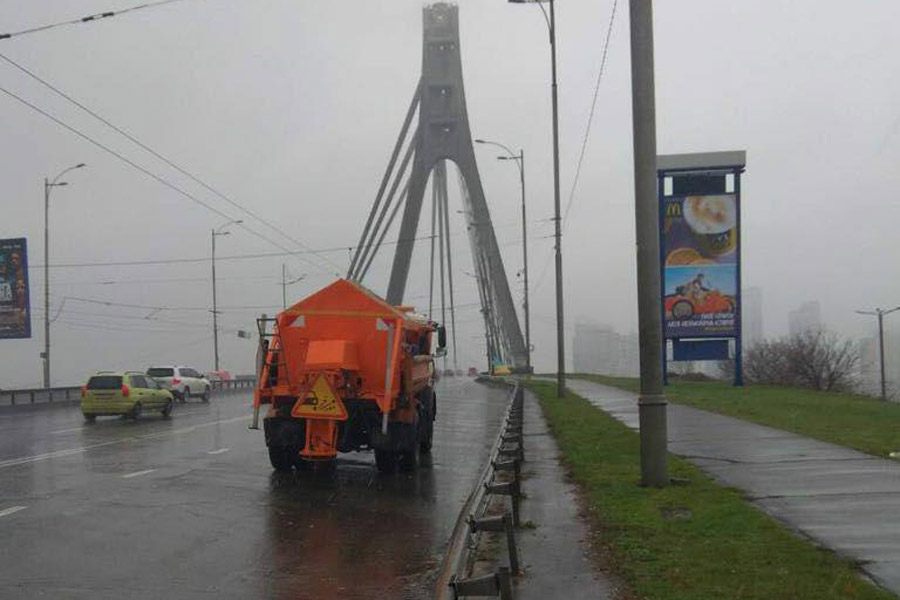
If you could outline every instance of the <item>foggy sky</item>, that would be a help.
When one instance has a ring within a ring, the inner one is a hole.
[[[120,17],[2,41],[0,50],[313,249],[340,248],[305,260],[294,257],[218,262],[222,365],[235,372],[250,372],[256,343],[236,338],[236,329],[253,329],[256,313],[274,313],[281,305],[281,264],[305,280],[291,287],[289,302],[317,290],[348,268],[348,247],[356,244],[421,69],[421,1],[401,0],[303,1],[189,0]],[[852,311],[900,304],[897,262],[900,172],[900,40],[894,30],[900,6],[892,0],[731,2],[684,0],[655,2],[658,151],[662,153],[747,149],[748,165],[743,182],[743,285],[762,288],[766,336],[786,333],[788,311],[808,300],[820,300],[826,325],[848,336],[869,334],[872,324]],[[71,186],[54,190],[51,202],[51,264],[209,257],[211,229],[227,221],[149,179],[1,93],[0,238],[25,236],[29,242],[33,339],[0,341],[0,387],[40,385],[43,301],[43,179],[78,161],[89,165],[65,177]],[[552,173],[548,37],[539,8],[491,0],[463,0],[459,2],[464,78],[472,135],[502,142],[526,154],[535,364],[539,371],[555,367],[552,249]],[[78,384],[88,371],[105,368],[144,368],[151,363],[187,363],[205,371],[212,368],[209,262],[152,266],[53,268],[51,314],[69,297],[53,326],[54,384]],[[587,155],[563,238],[567,324],[586,319],[626,332],[636,327],[633,197],[627,1],[618,8]],[[613,1],[558,1],[562,205],[568,201]],[[288,248],[298,247],[154,159],[2,62],[0,84]],[[476,147],[480,171],[514,295],[522,297],[514,275],[521,267],[518,172],[488,148]],[[483,336],[464,225],[451,168],[451,208],[461,367],[483,364]],[[11,31],[135,4],[108,0],[17,2],[0,2],[0,30]],[[278,247],[234,227],[230,236],[218,238],[218,256],[279,251]],[[427,304],[427,245],[418,244],[407,290],[408,303]],[[392,247],[385,247],[364,283],[384,294]],[[169,308],[161,312],[84,303],[71,297]],[[424,232],[430,217],[425,209],[419,231]]]

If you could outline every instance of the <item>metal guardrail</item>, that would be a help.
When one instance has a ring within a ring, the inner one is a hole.
[[[17,406],[41,404],[47,404],[76,401],[80,399],[81,386],[62,386],[64,387],[14,389],[0,390],[0,406]],[[211,391],[216,393],[238,389],[251,388],[255,385],[256,377],[251,375],[238,376],[226,381],[210,381]]]
[[[521,496],[521,464],[524,460],[523,419],[524,387],[517,382],[512,391],[506,417],[491,451],[489,460],[476,486],[463,508],[462,513],[466,518],[457,522],[442,574],[438,581],[437,600],[456,599],[468,596],[489,597],[498,597],[502,600],[512,600],[511,576],[519,573],[518,551],[515,541],[515,528],[520,526],[519,507]],[[497,572],[471,577],[476,551],[482,531],[504,532],[506,537],[510,566],[498,568]],[[511,511],[501,515],[485,516],[492,496],[510,496]],[[499,473],[505,474],[498,478]]]

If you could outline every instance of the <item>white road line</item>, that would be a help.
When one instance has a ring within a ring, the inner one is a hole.
[[[220,448],[222,449],[212,450],[214,451],[209,451],[208,454],[212,455],[216,455],[224,453],[229,451],[231,449],[227,448]]]
[[[78,431],[83,430],[83,426],[78,426],[80,427],[75,427],[69,428],[53,431],[52,430],[51,435],[55,435],[74,431]]]
[[[18,512],[27,508],[26,506],[13,506],[6,509],[0,510],[0,517],[4,517],[12,514]]]
[[[249,421],[249,414],[236,417],[203,423],[160,433],[155,433],[129,437],[73,448],[24,457],[17,458],[0,461],[0,469],[56,458],[80,454],[95,448],[149,439],[163,438],[179,434],[192,432],[205,427],[231,423],[239,421]]]
[[[148,469],[145,470],[134,472],[123,475],[122,474],[122,478],[127,479],[136,477],[148,474],[156,471],[156,469]]]

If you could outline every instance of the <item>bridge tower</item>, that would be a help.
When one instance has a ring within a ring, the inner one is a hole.
[[[402,304],[427,184],[431,177],[432,186],[446,186],[447,176],[432,177],[433,172],[444,173],[444,161],[452,161],[457,167],[467,221],[467,226],[488,338],[489,354],[496,357],[502,354],[506,362],[523,370],[527,364],[527,353],[478,171],[467,113],[460,54],[458,7],[447,3],[434,3],[423,8],[424,25],[422,74],[399,137],[347,277],[359,280],[364,276],[385,232],[376,240],[377,234],[408,165],[412,163],[408,177],[387,222],[389,228],[402,203],[404,207],[386,298],[392,304]],[[418,110],[418,123],[386,198],[384,194],[416,110]],[[384,202],[377,220],[375,216],[383,198]],[[446,199],[446,189],[435,194]]]

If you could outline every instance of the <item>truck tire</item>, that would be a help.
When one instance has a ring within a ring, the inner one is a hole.
[[[383,450],[375,449],[375,458],[378,471],[384,474],[389,474],[394,472],[396,465],[396,460],[395,453],[391,450]]]
[[[436,411],[436,395],[432,388],[427,388],[427,392],[423,396],[422,400],[427,408],[420,413],[419,428],[419,451],[423,454],[430,454],[433,442],[433,427]]]
[[[293,466],[293,458],[290,453],[284,448],[276,446],[269,446],[268,451],[270,462],[273,468],[277,471],[282,472],[286,472],[291,470]]]

